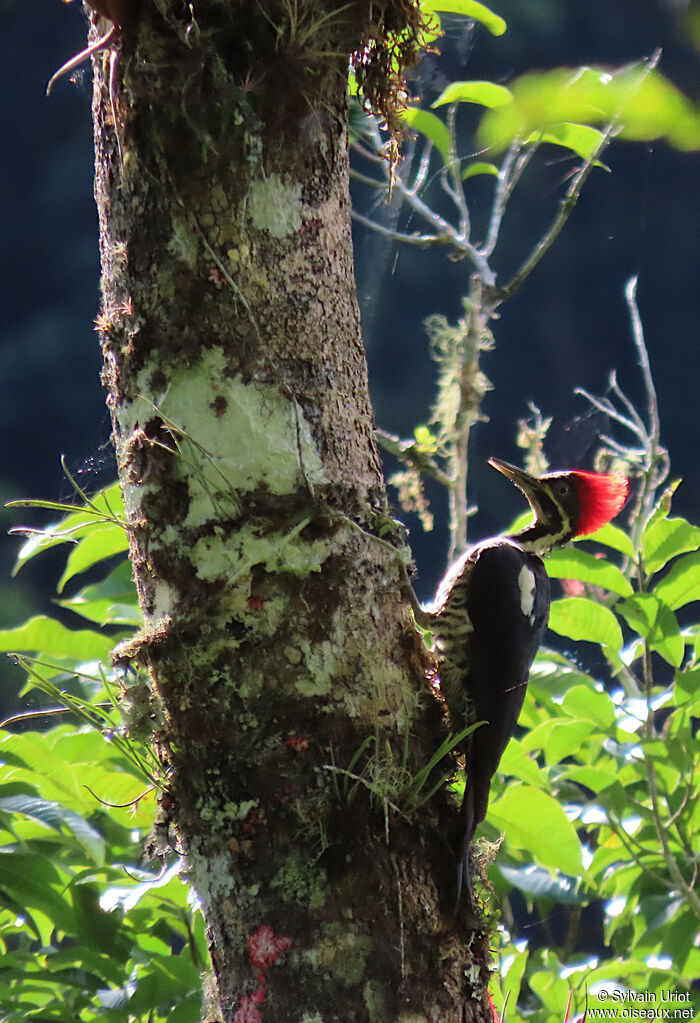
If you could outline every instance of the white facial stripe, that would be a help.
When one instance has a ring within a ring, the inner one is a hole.
[[[518,576],[518,584],[520,595],[520,609],[524,616],[529,618],[533,612],[536,582],[534,572],[525,565],[523,565]]]

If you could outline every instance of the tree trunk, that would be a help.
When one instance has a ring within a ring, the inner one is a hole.
[[[154,736],[167,780],[162,802],[186,854],[185,867],[206,918],[214,974],[207,1021],[423,1021],[491,1020],[484,1000],[487,936],[453,918],[456,812],[443,787],[425,804],[416,776],[445,738],[442,711],[426,679],[427,658],[398,590],[402,536],[387,512],[383,478],[375,443],[354,281],[349,212],[345,79],[348,56],[366,37],[368,14],[345,8],[328,12],[306,0],[273,3],[156,0],[123,26],[116,48],[96,59],[94,108],[103,305],[98,321],[104,355],[104,378],[130,532],[130,553],[145,626],[117,657],[141,668],[158,721]]]

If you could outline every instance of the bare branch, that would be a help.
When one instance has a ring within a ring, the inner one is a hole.
[[[352,219],[383,236],[403,243],[425,248],[440,244],[450,244],[451,240],[441,235],[405,234],[371,219],[353,209],[351,213]]]
[[[644,442],[644,433],[640,437],[636,424],[630,419],[626,417],[616,410],[613,404],[606,398],[598,398],[592,395],[583,388],[578,387],[574,389],[574,394],[583,396],[591,405],[612,419],[624,426]]]
[[[480,250],[485,257],[492,255],[498,240],[501,225],[507,204],[513,191],[526,167],[534,155],[538,147],[537,143],[530,145],[524,152],[520,153],[520,139],[515,139],[509,148],[500,170],[491,213],[486,239]]]
[[[620,129],[616,118],[606,126],[600,141],[592,155],[583,163],[574,177],[566,194],[559,204],[558,210],[550,226],[508,283],[497,290],[496,296],[499,301],[503,301],[511,296],[524,282],[556,240],[576,205],[584,184],[611,138]]]

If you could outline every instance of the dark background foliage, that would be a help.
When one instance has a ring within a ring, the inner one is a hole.
[[[514,426],[532,400],[554,420],[549,451],[553,467],[587,464],[603,422],[586,417],[586,403],[572,395],[576,385],[600,394],[611,368],[617,368],[621,385],[635,399],[641,394],[622,291],[628,277],[639,274],[639,300],[660,398],[664,441],[670,450],[675,476],[685,477],[675,508],[697,520],[700,492],[697,464],[699,356],[695,330],[700,314],[698,267],[700,211],[697,194],[700,154],[679,154],[663,144],[616,143],[605,154],[611,173],[596,170],[567,229],[521,292],[504,306],[496,330],[496,348],[483,362],[494,387],[483,408],[491,420],[474,431],[472,494],[482,509],[472,524],[472,539],[500,530],[519,509],[517,495],[484,465],[491,453],[518,461]],[[4,84],[4,144],[0,153],[3,312],[0,343],[0,498],[70,496],[59,462],[61,452],[89,490],[112,475],[109,425],[99,382],[99,352],[92,325],[98,306],[97,224],[93,202],[89,69],[73,84],[63,79],[47,101],[44,84],[58,65],[85,45],[85,23],[77,3],[68,8],[56,0],[0,0],[0,54]],[[509,22],[507,35],[496,39],[480,28],[470,33],[447,18],[443,60],[428,56],[412,81],[412,90],[431,102],[450,78],[481,78],[505,82],[525,70],[565,65],[632,62],[663,47],[661,70],[695,101],[700,95],[700,59],[692,44],[693,8],[672,0],[501,0],[493,6]],[[442,252],[397,249],[364,229],[357,230],[357,270],[378,425],[405,436],[429,414],[433,370],[421,321],[435,311],[456,320],[467,285],[468,266],[447,261]],[[554,151],[543,173],[527,177],[510,217],[499,270],[506,275],[548,221],[574,160]],[[49,598],[44,579],[55,579],[50,555],[27,567],[13,584],[7,579],[18,543],[5,539],[0,546],[0,625],[14,625]],[[446,540],[437,496],[437,531],[427,536],[409,516],[422,596],[428,597],[444,567]],[[3,528],[29,520],[30,512],[1,511]],[[357,190],[363,209],[382,200]],[[491,185],[476,181],[474,195]]]

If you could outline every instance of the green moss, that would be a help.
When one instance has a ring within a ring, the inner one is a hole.
[[[337,673],[338,667],[337,660],[328,641],[324,642],[314,647],[305,641],[301,645],[305,664],[309,672],[309,676],[300,678],[295,684],[296,689],[303,695],[313,697],[325,695],[331,691],[332,680]]]
[[[286,902],[295,902],[313,909],[317,909],[324,905],[326,876],[324,871],[315,871],[312,864],[293,855],[287,861],[274,877],[271,883],[273,887],[279,889],[282,900]]]
[[[387,990],[386,986],[375,980],[370,980],[364,985],[363,992],[363,998],[368,1011],[370,1023],[390,1023],[391,1018],[388,1008]]]
[[[357,986],[362,980],[366,971],[367,961],[373,950],[372,940],[366,935],[357,934],[347,929],[346,924],[334,923],[324,927],[324,937],[316,948],[314,956],[314,965],[316,969],[330,974],[337,982],[350,986]]]

